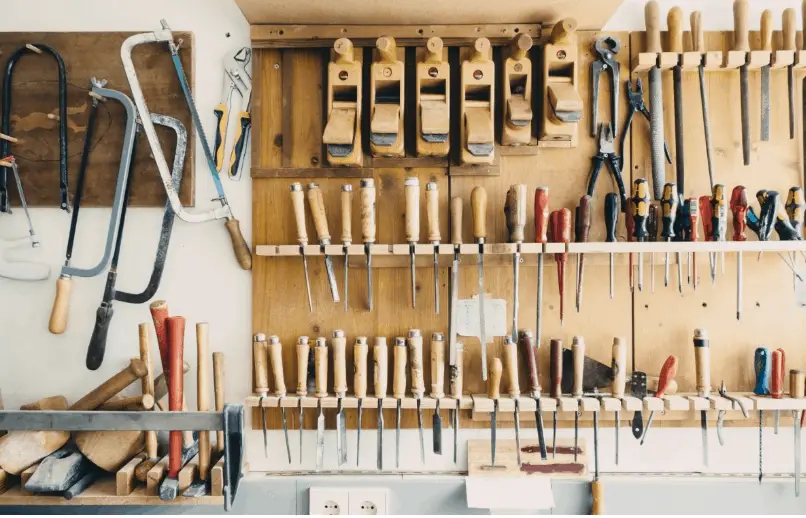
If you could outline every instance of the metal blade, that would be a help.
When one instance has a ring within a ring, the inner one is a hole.
[[[458,279],[459,259],[458,254],[455,250],[451,276],[451,295],[450,318],[449,356],[449,363],[452,367],[456,365],[456,352],[457,330],[457,314],[456,307],[458,299]]]
[[[748,67],[745,65],[740,67],[740,89],[741,113],[742,135],[742,144],[744,165],[750,165],[750,148],[751,144],[750,139],[749,102],[749,88]]]
[[[344,253],[345,251],[344,258],[344,309],[346,313],[348,310],[348,283],[349,279],[348,272],[348,258],[347,249],[345,246]]]
[[[713,188],[715,183],[714,179],[713,162],[710,125],[710,118],[709,113],[705,79],[705,73],[704,66],[701,64],[698,69],[703,119],[707,161],[708,165],[709,176],[711,191]]]
[[[676,180],[678,188],[678,192],[685,193],[684,170],[685,170],[684,149],[684,119],[683,115],[684,111],[683,89],[682,85],[683,73],[681,66],[676,66],[673,70],[673,84],[675,123],[675,131],[676,153],[675,161],[676,169]]]
[[[795,84],[794,69],[791,64],[788,68],[788,92],[789,124],[789,131],[790,139],[795,139]]]
[[[306,285],[306,290],[309,307],[309,311],[311,312],[313,311],[312,304],[312,300],[310,286],[309,273],[308,268],[307,257],[303,251],[302,257],[303,261],[304,273]]]
[[[346,437],[346,421],[344,413],[343,402],[341,396],[338,400],[338,404],[336,424],[337,432],[337,455],[338,465],[341,466],[347,462]]]
[[[360,397],[358,400],[358,410],[357,433],[356,460],[356,466],[360,466],[360,445],[362,418],[362,414],[363,410],[362,405],[362,400]]]
[[[324,440],[324,435],[325,421],[322,408],[322,403],[320,398],[318,404],[317,433],[316,466],[316,471],[321,471],[323,464]]]
[[[619,466],[619,444],[620,416],[620,412],[616,410],[615,415],[615,424],[614,428],[615,442],[615,464]]]
[[[540,398],[536,398],[536,410],[535,414],[536,418],[536,423],[541,459],[543,460],[547,460],[547,449],[544,434],[544,430],[541,406]]]
[[[424,435],[424,431],[422,415],[421,399],[417,399],[418,421],[418,428],[420,444],[420,449],[421,463],[425,463]]]
[[[654,419],[654,410],[650,412],[649,417],[643,434],[640,439],[640,445],[643,445],[648,433],[649,429],[650,429]]]
[[[511,336],[514,343],[517,343],[518,339],[518,324],[519,302],[519,273],[520,259],[521,257],[519,252],[513,254],[513,298],[512,329]]]
[[[599,426],[598,423],[598,410],[593,413],[593,417],[594,425],[593,423],[594,443],[594,481],[599,479],[598,450],[599,444],[598,437]]]
[[[483,271],[483,253],[480,249],[479,257],[478,272],[479,293],[478,300],[479,301],[480,333],[479,339],[481,344],[481,354],[482,380],[487,381],[486,340],[485,304]]]
[[[707,413],[704,409],[701,412],[701,423],[702,439],[703,461],[704,466],[708,466],[708,446],[707,423]]]
[[[433,436],[432,440],[433,444],[433,453],[438,455],[442,455],[442,419],[438,409],[433,413],[432,424],[432,432]]]
[[[717,426],[716,426],[718,441],[720,446],[724,446],[724,435],[723,437],[724,420],[726,412],[724,410],[720,410],[718,413]]]
[[[378,399],[377,433],[377,469],[381,472],[383,469],[383,441],[384,421],[382,405],[382,399]]]
[[[767,142],[770,138],[770,66],[765,66],[761,68],[761,140]]]
[[[519,406],[518,401],[516,398],[515,401],[514,424],[515,431],[516,451],[518,467],[521,465],[521,459],[520,436],[520,429]]]
[[[556,409],[553,415],[553,432],[552,455],[552,459],[556,458],[556,449],[557,427],[557,412]]]
[[[494,403],[494,409],[491,415],[491,465],[495,468],[496,447],[497,429],[497,417],[498,403],[497,399]]]
[[[662,89],[662,76],[661,69],[656,66],[649,70],[650,131],[651,135],[651,165],[654,199],[659,201],[662,197],[662,192],[665,181],[664,144],[663,100]]]
[[[326,255],[324,257],[326,269],[328,280],[333,302],[339,302],[340,300],[339,293],[336,281],[333,264],[330,256]]]
[[[299,454],[300,464],[302,464],[302,460],[303,456],[302,457],[303,447],[303,425],[304,421],[303,416],[303,410],[302,401],[301,397],[298,401],[298,406],[299,428]]]
[[[372,273],[372,265],[371,254],[367,249],[366,256],[366,266],[368,297],[368,304],[370,313],[373,309],[373,296]]]
[[[433,260],[434,289],[435,305],[435,313],[439,314],[440,310],[439,297],[439,275],[438,252],[438,245],[434,245]]]
[[[415,251],[414,244],[410,244],[410,272],[411,288],[412,308],[416,308],[416,287],[415,264]]]
[[[453,453],[454,463],[457,463],[458,455],[458,442],[459,420],[459,410],[458,409],[454,410],[451,410],[452,414],[454,432],[454,436]]]
[[[578,409],[575,413],[574,432],[574,462],[577,462],[578,452],[579,425],[579,415],[580,413]]]
[[[543,281],[544,259],[543,254],[538,254],[538,264],[537,287],[537,306],[536,329],[536,333],[535,338],[537,347],[539,347],[541,343],[542,333],[542,316],[543,294]]]
[[[774,433],[776,436],[779,432],[780,422],[780,412],[779,410],[775,410],[774,415]]]
[[[262,398],[261,396],[259,403],[261,407],[261,416],[263,432],[264,454],[265,458],[268,458],[267,430],[266,413],[265,407],[262,406]]]
[[[396,462],[396,468],[399,468],[400,448],[400,434],[401,412],[401,401],[399,398],[397,401],[396,416],[396,456],[395,454]]]
[[[281,410],[282,418],[282,423],[284,434],[285,441],[287,452],[288,463],[290,464],[291,462],[290,444],[289,440],[287,424],[286,410],[284,406]]]

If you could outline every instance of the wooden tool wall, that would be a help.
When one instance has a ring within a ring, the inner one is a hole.
[[[342,183],[350,183],[357,193],[359,176],[374,176],[377,187],[378,244],[404,243],[403,179],[408,175],[439,183],[442,242],[449,242],[449,198],[459,196],[464,200],[464,243],[472,242],[470,191],[480,185],[488,191],[488,243],[505,243],[508,239],[503,208],[508,187],[519,182],[528,185],[526,242],[534,242],[534,192],[537,186],[549,186],[551,209],[574,208],[585,191],[597,140],[590,135],[590,66],[595,57],[591,47],[602,32],[579,32],[578,40],[580,60],[580,95],[586,104],[576,149],[519,149],[517,156],[498,146],[499,167],[484,176],[453,175],[453,169],[405,159],[398,167],[316,170],[322,166],[323,91],[328,49],[261,49],[254,51],[253,232],[255,244],[296,244],[296,234],[289,190],[292,181],[320,183],[335,243],[340,233],[339,197]],[[696,292],[686,285],[683,298],[678,292],[673,253],[670,287],[663,287],[663,256],[655,257],[655,293],[649,293],[649,254],[645,254],[644,292],[629,293],[627,254],[616,254],[615,300],[609,300],[608,255],[587,253],[582,310],[574,311],[574,258],[569,254],[564,328],[559,326],[557,276],[553,258],[548,255],[545,267],[543,339],[538,355],[544,392],[548,389],[548,339],[561,338],[568,347],[574,334],[584,336],[589,357],[609,364],[613,337],[625,337],[630,345],[627,361],[630,368],[656,375],[667,355],[676,354],[679,361],[677,379],[681,393],[694,391],[693,329],[706,327],[711,335],[712,385],[724,379],[730,391],[751,392],[753,385],[752,352],[759,345],[787,349],[787,368],[803,368],[805,359],[798,342],[806,328],[792,288],[792,274],[774,253],[768,253],[757,263],[755,255],[747,253],[744,262],[745,309],[741,323],[735,319],[736,257],[728,253],[724,276],[718,271],[716,285],[710,286],[707,254],[697,254],[700,283]],[[448,262],[440,268],[441,312],[435,315],[431,259],[421,256],[417,273],[417,309],[410,307],[408,257],[396,257],[374,262],[375,310],[368,313],[363,257],[351,260],[349,310],[331,301],[322,256],[309,258],[314,312],[308,312],[301,257],[255,257],[253,280],[253,330],[281,337],[286,386],[296,387],[295,339],[302,335],[331,337],[334,329],[343,329],[348,337],[348,365],[352,365],[351,345],[356,336],[386,336],[389,342],[416,327],[425,335],[425,358],[431,332],[448,332]],[[706,79],[716,160],[716,181],[730,189],[741,182],[751,195],[761,187],[786,192],[792,185],[803,185],[802,132],[802,103],[798,103],[796,139],[789,141],[786,105],[786,71],[772,70],[772,141],[758,142],[759,72],[750,73],[754,152],[751,167],[742,166],[738,71],[708,72]],[[710,194],[706,163],[697,71],[685,75],[686,198]],[[650,178],[649,122],[638,113],[625,143],[624,174],[629,190],[632,179]],[[618,57],[621,67],[617,144],[628,107],[624,85],[643,46],[644,33],[608,33],[623,43]],[[511,256],[495,260],[485,259],[485,290],[495,298],[505,299],[511,313],[512,281]],[[534,329],[536,310],[536,269],[533,255],[521,267],[519,327]],[[487,393],[482,380],[478,339],[464,338],[464,395]],[[617,190],[610,174],[603,169],[595,190],[590,241],[604,241],[603,204],[605,193]],[[474,256],[462,256],[459,298],[469,298],[477,293],[477,270]],[[664,73],[665,134],[671,151],[675,149],[671,72]],[[609,87],[604,75],[599,90],[599,121],[611,121]],[[733,37],[729,33],[707,33],[708,50],[728,49]],[[488,358],[502,355],[501,338],[488,345]],[[353,236],[360,235],[360,211],[353,206]],[[538,78],[540,39],[536,37],[532,57]],[[416,414],[404,413],[403,427],[416,427]],[[280,427],[278,410],[270,410],[269,428]],[[618,240],[627,240],[623,217],[619,216]],[[341,257],[333,258],[341,291]],[[666,181],[675,181],[675,166],[667,166]],[[468,412],[462,414],[463,426],[475,426]],[[297,427],[295,411],[288,413],[290,428]],[[797,80],[797,99],[802,99],[802,74]],[[348,411],[348,425],[354,428],[356,413]],[[314,412],[310,412],[305,428],[314,428]],[[521,361],[521,389],[528,379]],[[430,363],[425,361],[425,380],[430,383]],[[425,203],[421,204],[421,222],[426,222]],[[374,418],[367,416],[363,426],[374,426]],[[308,236],[316,236],[309,216]]]

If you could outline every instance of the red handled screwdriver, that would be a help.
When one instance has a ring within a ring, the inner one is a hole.
[[[550,213],[550,222],[552,242],[566,244],[570,242],[571,228],[571,214],[569,209],[564,208]],[[564,316],[564,295],[565,273],[565,266],[567,259],[567,252],[555,253],[555,259],[557,263],[558,273],[558,282],[560,298],[560,322],[562,327]]]
[[[741,242],[746,240],[745,232],[746,226],[746,216],[748,207],[747,192],[744,186],[739,185],[734,188],[731,195],[730,205],[730,209],[733,215],[733,225],[734,231],[733,240]],[[742,285],[743,269],[743,257],[740,251],[737,254],[737,299],[736,316],[739,321],[741,317],[741,313],[743,293]]]

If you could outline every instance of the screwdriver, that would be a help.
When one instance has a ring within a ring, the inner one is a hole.
[[[333,302],[339,302],[339,294],[334,271],[332,261],[329,255],[325,253],[325,247],[330,244],[330,237],[322,193],[317,183],[308,183],[308,199],[320,245],[320,248],[324,256],[327,275]]]
[[[558,400],[562,394],[561,389],[563,362],[562,340],[553,338],[550,342],[550,373],[551,385],[550,396]],[[553,418],[552,458],[556,458],[557,419],[557,410],[554,411]]]
[[[713,241],[712,217],[710,217],[712,213],[711,202],[711,198],[708,196],[701,196],[698,200],[698,209],[701,216],[704,238],[705,241]],[[712,285],[715,283],[715,267],[716,269],[715,260],[716,262],[715,252],[709,252],[709,262]]]
[[[579,204],[576,208],[575,221],[575,242],[579,243],[583,243],[588,241],[590,227],[591,225],[591,209],[592,197],[588,195],[583,195],[580,199]],[[582,291],[584,276],[584,254],[580,253],[577,257],[576,282],[576,312],[580,312],[582,297]]]
[[[783,394],[783,390],[785,370],[785,353],[783,349],[779,348],[772,352],[771,372],[770,383],[770,394],[773,399],[780,399]],[[779,431],[780,421],[780,410],[775,410],[774,415],[774,433],[777,435]]]
[[[667,242],[671,242],[675,236],[674,226],[677,215],[677,210],[679,206],[679,198],[676,184],[671,182],[665,184],[661,201],[663,226],[662,231],[662,236]],[[669,278],[669,252],[667,251],[665,255],[664,286],[668,288]],[[678,251],[678,280],[679,290],[682,294],[682,274],[680,256]]]
[[[742,242],[746,240],[745,232],[746,224],[746,217],[748,205],[745,186],[738,185],[732,191],[730,203],[730,209],[733,215],[733,226],[734,230],[733,241]],[[743,295],[742,283],[743,273],[743,260],[742,251],[737,251],[737,297],[736,318],[740,321]]]
[[[434,289],[435,313],[439,314],[440,305],[439,302],[439,245],[441,241],[439,219],[439,202],[438,185],[434,182],[430,182],[426,184],[426,203],[428,230],[429,234],[428,239],[432,243],[433,247]]]
[[[302,184],[297,182],[291,184],[290,189],[293,208],[295,217],[300,254],[302,256],[306,286],[306,290],[309,307],[309,311],[312,312],[312,302],[307,259],[305,252],[305,247],[308,243],[305,215],[304,196]]]
[[[657,390],[656,389],[655,396],[657,398],[661,398],[664,396],[670,382],[674,380],[676,374],[677,364],[677,359],[674,355],[670,355],[664,363],[660,372]],[[654,418],[654,409],[650,413],[643,435],[641,438],[640,445],[643,445]]]
[[[612,192],[605,195],[604,213],[606,230],[606,242],[613,243],[617,242],[616,234],[616,230],[618,222],[619,204],[619,199],[617,194]],[[611,251],[609,255],[609,275],[610,297],[611,301],[614,297],[614,253]]]
[[[569,209],[563,207],[563,209],[552,211],[550,215],[550,222],[552,238],[552,242],[561,243],[569,243],[571,230],[571,214]],[[565,266],[567,258],[567,252],[555,253],[555,261],[557,262],[558,274],[558,282],[560,298],[560,322],[562,328],[564,316],[564,296],[565,274]]]
[[[412,307],[416,309],[416,303],[415,250],[416,244],[419,240],[420,224],[420,214],[419,201],[420,197],[419,188],[419,179],[416,177],[407,177],[404,182],[405,202],[405,225],[406,239],[409,245]]]
[[[549,191],[547,187],[538,187],[535,192],[535,242],[545,244],[547,240],[549,217]],[[538,255],[537,288],[537,300],[536,341],[536,347],[540,347],[542,336],[543,277],[544,263],[544,255],[542,251]]]
[[[508,394],[514,403],[514,422],[517,464],[520,468],[521,462],[520,433],[519,400],[520,392],[518,376],[518,365],[517,361],[518,353],[516,343],[509,337],[505,337],[504,350],[505,365],[507,373],[508,385]]]
[[[462,199],[458,197],[453,197],[450,204],[451,215],[450,219],[451,223],[451,240],[453,247],[453,261],[451,271],[451,295],[450,318],[449,359],[449,363],[452,367],[456,365],[458,344],[457,337],[457,320],[458,312],[457,307],[458,301],[459,279],[459,261],[460,249],[462,242],[462,226],[463,208]]]
[[[654,203],[649,206],[649,213],[647,219],[647,226],[649,242],[658,242],[658,215],[659,209],[657,204]],[[654,293],[655,283],[655,252],[653,251],[650,255],[650,266],[651,276],[650,278],[651,292]]]
[[[710,355],[709,340],[707,331],[703,329],[696,329],[694,333],[695,364],[696,386],[698,396],[703,398],[710,399],[710,392],[711,388],[710,379]],[[708,446],[707,423],[707,410],[702,409],[701,412],[701,423],[703,458],[703,464],[708,467]]]
[[[574,434],[574,462],[577,462],[578,452],[579,424],[581,401],[583,393],[583,380],[584,368],[585,346],[584,339],[580,336],[574,336],[572,340],[573,377],[572,397],[577,398],[577,408],[575,413]]]
[[[785,208],[790,221],[800,239],[803,237],[804,217],[804,196],[802,187],[791,187],[789,191]],[[797,261],[795,252],[793,252],[791,258],[794,266]],[[793,274],[793,289],[796,289],[797,278]]]
[[[524,183],[510,186],[507,195],[504,209],[509,237],[510,242],[515,244],[516,248],[513,254],[513,305],[511,338],[513,343],[517,341],[518,325],[519,299],[519,274],[521,258],[521,245],[524,239],[524,232],[526,216],[526,191],[527,187]]]
[[[528,375],[530,391],[530,395],[534,400],[536,404],[535,416],[541,459],[546,461],[547,457],[547,451],[545,442],[541,403],[541,387],[539,381],[539,375],[536,356],[537,352],[537,348],[531,330],[521,330],[519,333],[521,354],[522,352],[526,366]]]
[[[699,208],[697,199],[693,198],[689,198],[686,202],[688,212],[688,216],[690,223],[687,237],[690,242],[696,242],[698,239],[698,230]],[[690,274],[693,278],[692,282],[694,291],[697,289],[698,283],[698,278],[696,258],[696,253],[692,252],[689,263],[690,267]]]
[[[643,242],[647,236],[647,219],[650,202],[648,183],[646,179],[638,179],[634,181],[633,192],[633,196],[631,200],[634,227],[633,234],[636,238],[638,242]],[[643,284],[643,253],[639,251],[638,258],[638,290],[642,292]]]
[[[754,357],[754,368],[756,376],[756,383],[753,392],[757,395],[761,396],[770,394],[770,354],[769,349],[763,347],[759,347],[755,350]],[[758,479],[761,484],[763,475],[763,410],[759,409],[759,472]]]
[[[371,246],[376,242],[376,192],[373,178],[360,180],[361,215],[362,237],[366,259],[367,291],[368,291],[368,306],[370,313],[373,309],[372,257],[371,252]]]
[[[726,241],[727,227],[727,209],[725,199],[725,187],[721,184],[716,184],[713,189],[713,194],[711,199],[712,217],[712,224],[711,222],[713,241]],[[724,252],[721,252],[721,271],[724,276],[725,262]]]
[[[341,198],[342,240],[344,255],[344,311],[348,312],[348,257],[349,247],[352,241],[352,232],[351,228],[352,222],[352,185],[345,183],[342,187]]]
[[[482,379],[487,381],[487,367],[486,344],[487,338],[485,316],[484,269],[483,261],[484,255],[484,246],[486,239],[486,227],[487,195],[486,191],[483,187],[477,186],[471,191],[471,205],[473,221],[473,230],[475,242],[478,244],[478,287],[479,319],[481,350]]]

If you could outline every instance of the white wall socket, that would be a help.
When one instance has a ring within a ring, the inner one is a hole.
[[[388,489],[382,488],[338,488],[312,487],[309,491],[309,515],[386,515],[388,503]]]
[[[364,488],[360,489],[349,489],[349,515],[388,515],[387,505],[388,497],[388,489],[380,488]]]

